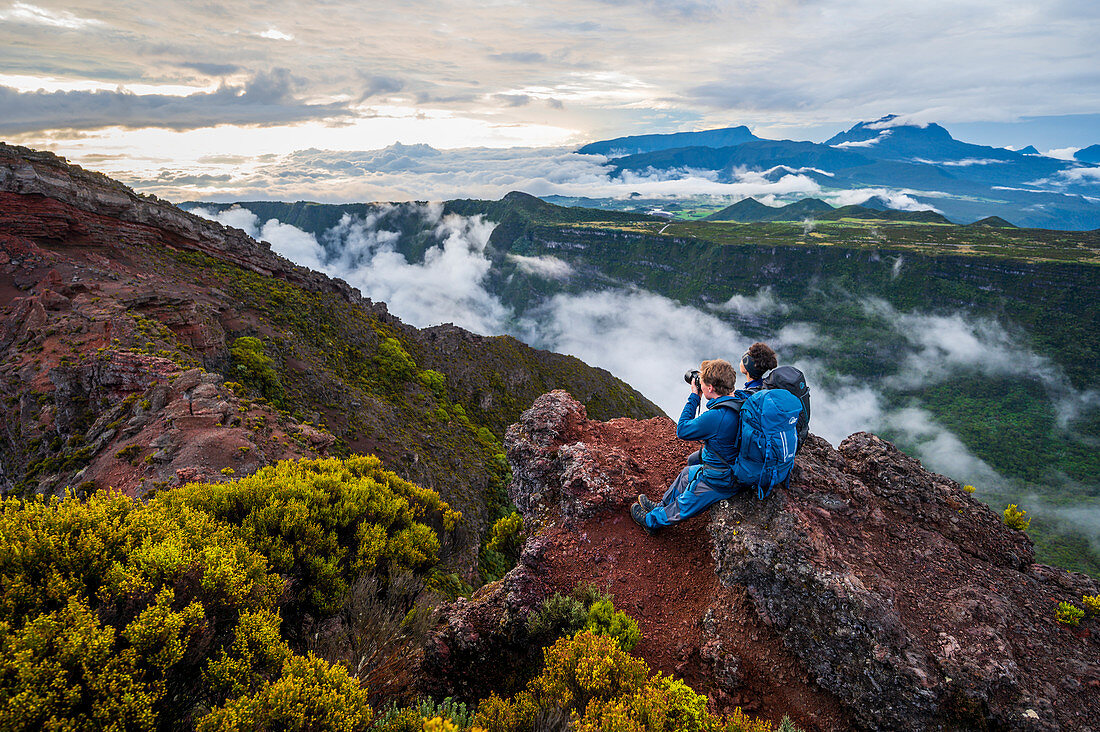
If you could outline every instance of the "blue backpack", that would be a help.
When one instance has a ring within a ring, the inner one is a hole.
[[[799,446],[798,423],[803,411],[803,401],[784,388],[758,390],[743,400],[724,402],[716,406],[740,411],[740,445],[738,455],[731,468],[735,481],[742,489],[755,487],[759,500],[766,498],[774,487],[787,481],[794,463],[795,454]]]

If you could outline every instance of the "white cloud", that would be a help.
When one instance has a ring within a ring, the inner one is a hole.
[[[876,145],[890,136],[893,133],[888,129],[881,132],[875,137],[865,140],[858,140],[846,141],[832,145],[831,147],[844,149],[849,148],[871,147]],[[878,129],[868,125],[867,127],[873,129]]]
[[[294,39],[294,36],[283,32],[273,27],[257,34],[259,37],[271,40],[275,40],[290,41]]]
[[[26,3],[16,2],[6,11],[0,11],[0,21],[18,22],[70,30],[80,30],[88,27],[105,25],[99,20],[80,17],[68,11],[53,11]]]
[[[269,242],[273,251],[295,263],[319,271],[326,271],[324,261],[324,250],[313,235],[291,225],[285,224],[273,218],[261,225],[257,216],[249,210],[235,206],[220,212],[215,212],[201,207],[190,209],[192,213],[244,231],[255,239]]]
[[[576,295],[560,294],[525,314],[519,329],[522,338],[533,345],[576,356],[589,364],[605,368],[639,390],[674,418],[679,416],[690,390],[681,377],[685,371],[698,367],[702,360],[713,358],[737,358],[753,341],[713,315],[645,291],[606,291]]]
[[[892,128],[910,126],[923,129],[928,127],[930,123],[935,121],[935,117],[929,117],[928,113],[917,113],[919,114],[901,115],[897,115],[872,122],[865,125],[867,129],[888,131]]]
[[[1100,167],[1080,167],[1062,171],[1058,174],[1072,183],[1087,183],[1100,182]]]
[[[340,241],[342,246],[337,257],[326,264],[326,270],[359,288],[367,297],[386,302],[392,311],[404,320],[419,327],[451,322],[474,332],[488,335],[501,333],[512,314],[496,297],[485,290],[483,282],[491,264],[483,251],[496,224],[477,216],[470,218],[453,215],[443,216],[441,205],[419,207],[425,223],[439,243],[428,248],[422,262],[410,262],[394,247],[398,234],[380,227],[385,225],[384,217],[373,220],[346,216],[327,236]]]
[[[762,172],[760,175],[767,176],[779,171],[784,171],[789,174],[796,175],[806,173],[814,173],[829,177],[835,177],[835,173],[812,167],[804,167],[794,168],[784,165],[778,165]]]
[[[521,271],[546,279],[559,280],[567,280],[573,273],[573,267],[568,263],[551,255],[527,256],[512,254],[508,254],[507,259],[515,263]]]
[[[966,167],[1008,163],[1010,161],[995,159],[986,159],[970,158],[954,161],[936,161],[919,158],[914,158],[914,162],[952,167]]]
[[[898,434],[921,461],[930,469],[965,483],[989,486],[1005,486],[1007,480],[984,461],[974,455],[955,434],[946,429],[926,410],[917,408],[905,408],[880,415],[880,425]]]
[[[184,200],[197,198],[240,200],[257,199],[335,201],[403,201],[471,198],[497,199],[515,189],[539,196],[556,195],[602,198],[626,198],[637,192],[645,198],[675,198],[709,194],[737,198],[820,194],[821,186],[805,175],[786,174],[773,181],[760,171],[735,170],[728,181],[718,181],[718,171],[624,171],[620,178],[610,179],[603,155],[578,155],[569,148],[465,148],[439,150],[426,145],[393,145],[377,150],[351,152],[304,150],[255,166],[242,166],[237,163],[204,166],[204,172],[229,176],[222,182],[203,181],[197,193],[188,173],[180,183],[172,176],[142,180],[138,188],[169,199]]]
[[[722,303],[710,306],[713,310],[734,313],[743,317],[753,319],[758,319],[768,315],[782,315],[789,311],[788,306],[781,302],[770,286],[765,286],[752,295],[734,294],[729,299]]]
[[[839,191],[832,191],[824,196],[824,200],[835,207],[850,205],[860,205],[873,198],[881,198],[891,209],[910,211],[921,211],[928,210],[936,212],[941,212],[937,208],[925,203],[920,202],[904,191],[884,188],[862,188]],[[923,191],[921,195],[926,195]]]
[[[1075,160],[1074,155],[1077,152],[1082,148],[1079,147],[1068,147],[1062,148],[1051,149],[1042,154],[1045,156],[1063,160],[1071,161]]]

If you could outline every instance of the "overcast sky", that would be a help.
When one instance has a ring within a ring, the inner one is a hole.
[[[745,124],[764,137],[821,140],[857,122],[897,112],[964,129],[968,141],[1052,149],[1100,143],[1100,4],[1092,0],[897,2],[881,0],[687,0],[566,0],[562,2],[316,0],[312,2],[79,0],[72,2],[0,2],[0,139],[56,152],[134,182],[159,176],[202,176],[216,190],[218,176],[271,163],[299,150],[376,151],[397,142],[446,148],[560,147],[627,134],[681,131]]]

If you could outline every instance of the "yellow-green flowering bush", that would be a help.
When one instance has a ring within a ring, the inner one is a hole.
[[[624,612],[616,610],[609,598],[595,602],[589,609],[585,629],[597,633],[610,636],[616,640],[625,652],[633,650],[641,639],[641,635],[637,622]]]
[[[367,703],[366,692],[342,665],[331,665],[310,653],[308,657],[293,656],[286,662],[281,676],[265,684],[253,694],[239,697],[212,711],[197,722],[197,732],[250,732],[256,730],[277,730],[309,732],[355,732],[367,729],[374,715]]]
[[[570,638],[564,638],[545,650],[545,669],[520,692],[507,701],[494,694],[480,704],[473,724],[493,732],[516,732],[533,729],[537,716],[549,710],[560,709],[572,717],[572,729],[594,732],[609,730],[630,732],[772,732],[771,722],[746,717],[739,710],[725,719],[707,712],[707,698],[696,693],[682,681],[658,674],[651,676],[645,661],[630,656],[612,637],[583,631]]]
[[[1030,518],[1025,518],[1027,510],[1019,510],[1017,504],[1010,504],[1005,509],[1003,513],[1003,520],[1005,524],[1011,528],[1022,531],[1026,531],[1029,527],[1030,523]]]
[[[283,461],[238,480],[212,484],[191,484],[159,495],[154,501],[163,505],[190,507],[238,528],[249,546],[268,560],[274,570],[292,581],[301,610],[314,615],[327,615],[338,609],[354,579],[374,573],[385,575],[398,571],[426,572],[436,563],[441,541],[437,531],[452,532],[461,516],[440,499],[437,493],[409,482],[384,469],[376,456],[353,456],[346,459]]]
[[[372,457],[279,463],[241,480],[164,491],[146,505],[122,495],[99,492],[86,499],[0,500],[0,730],[88,730],[193,729],[197,719],[204,729],[364,729],[371,719],[364,688],[340,665],[293,653],[280,614],[305,615],[330,611],[344,602],[350,582],[395,572],[432,571],[440,545],[439,532],[452,532],[461,516],[430,491],[397,478]]]
[[[0,515],[0,572],[5,590],[0,601],[0,728],[15,730],[66,729],[152,729],[166,719],[182,719],[193,706],[221,700],[201,682],[209,654],[231,646],[240,616],[274,607],[285,586],[283,580],[270,572],[265,558],[249,548],[237,530],[187,506],[143,505],[124,496],[99,492],[85,500],[3,500]],[[263,668],[243,664],[236,673],[245,688]],[[278,614],[267,612],[268,635],[278,638]]]
[[[1077,626],[1085,614],[1085,611],[1070,603],[1064,602],[1059,602],[1055,612],[1056,618],[1059,623],[1068,625]]]
[[[514,510],[511,514],[496,521],[490,530],[487,548],[500,553],[513,563],[518,559],[526,540],[522,517]]]

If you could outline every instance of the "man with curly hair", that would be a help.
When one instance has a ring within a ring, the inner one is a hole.
[[[664,526],[669,526],[696,515],[715,502],[735,495],[738,491],[731,467],[736,461],[740,444],[740,419],[738,410],[719,407],[723,402],[742,401],[752,393],[763,388],[762,376],[777,365],[775,352],[765,343],[753,343],[742,357],[738,370],[747,378],[743,389],[735,391],[737,372],[729,362],[721,359],[703,361],[677,425],[677,438],[702,441],[705,446],[689,456],[687,463],[659,502],[654,502],[642,493],[630,509],[631,518],[651,536]],[[702,396],[707,397],[707,410],[696,418]]]

